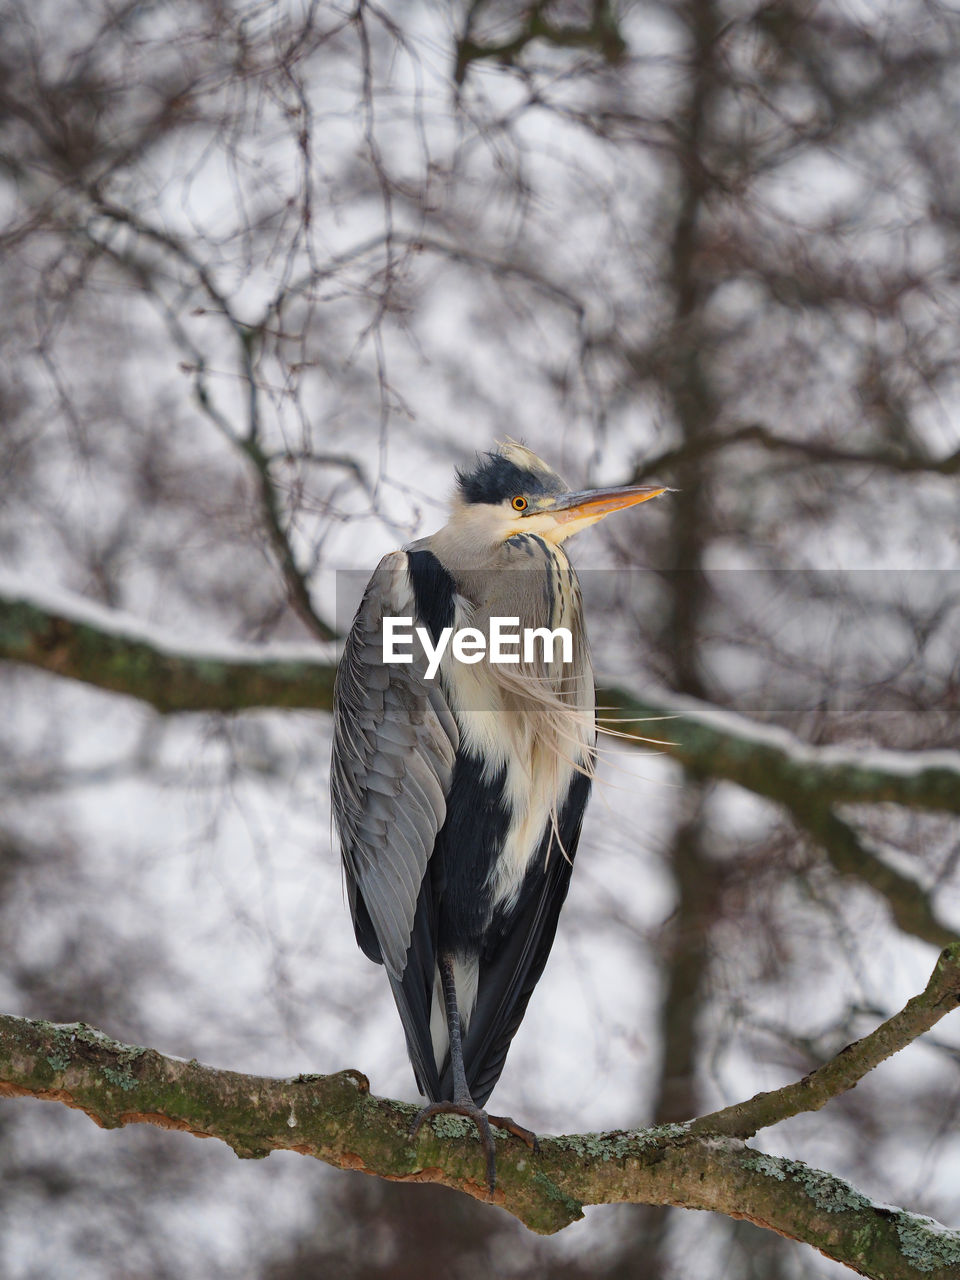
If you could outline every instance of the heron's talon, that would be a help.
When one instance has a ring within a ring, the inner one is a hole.
[[[412,1123],[409,1131],[410,1137],[414,1138],[425,1120],[440,1114],[452,1114],[461,1115],[473,1122],[477,1128],[480,1140],[485,1149],[487,1160],[487,1180],[491,1200],[496,1187],[496,1161],[495,1142],[487,1113],[475,1104],[471,1101],[448,1101],[432,1102],[423,1107]]]
[[[491,1124],[522,1140],[534,1154],[539,1154],[540,1146],[536,1133],[519,1124],[510,1117],[503,1117],[490,1115],[488,1119]]]

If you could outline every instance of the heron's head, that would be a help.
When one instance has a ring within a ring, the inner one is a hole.
[[[499,542],[522,532],[539,534],[546,541],[557,544],[615,511],[641,503],[666,491],[664,487],[627,486],[574,492],[545,462],[524,446],[508,440],[494,452],[482,455],[473,468],[457,471],[458,488],[450,523],[462,523],[480,536]]]

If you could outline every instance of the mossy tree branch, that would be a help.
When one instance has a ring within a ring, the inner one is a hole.
[[[945,950],[927,988],[892,1019],[801,1081],[689,1123],[652,1130],[544,1139],[539,1157],[505,1137],[500,1141],[498,1202],[536,1231],[554,1232],[581,1215],[583,1204],[625,1201],[712,1209],[752,1220],[807,1243],[869,1276],[954,1276],[960,1263],[960,1238],[920,1218],[874,1205],[834,1176],[750,1150],[743,1139],[787,1116],[818,1109],[931,1026],[960,1001],[960,944]],[[373,1097],[359,1072],[278,1081],[249,1077],[164,1057],[152,1050],[121,1045],[88,1028],[0,1017],[0,1093],[53,1099],[83,1110],[106,1128],[140,1121],[220,1138],[245,1157],[285,1148],[389,1178],[441,1182],[484,1198],[483,1155],[466,1121],[442,1116],[412,1145],[406,1134],[414,1107]],[[144,700],[163,713],[272,707],[329,710],[336,664],[320,650],[278,658],[254,653],[188,653],[96,607],[50,607],[0,585],[0,657]],[[794,813],[846,802],[895,801],[905,805],[956,812],[960,807],[960,754],[952,752],[899,753],[810,747],[780,730],[664,692],[639,697],[608,687],[599,696],[611,719],[642,744],[649,727],[636,717],[668,717],[655,728],[663,750],[697,774],[728,779],[781,803]],[[822,832],[813,823],[811,833],[838,848],[836,828]],[[843,869],[854,870],[856,850],[845,841]]]
[[[808,745],[783,728],[764,724],[686,696],[662,692],[639,694],[608,687],[598,690],[598,701],[605,709],[605,722],[621,729],[643,743],[645,733],[658,742],[656,747],[701,776],[730,781],[787,807],[814,796],[818,805],[893,803],[913,808],[960,813],[960,752],[953,750],[904,752],[882,749]],[[652,725],[638,724],[645,718],[661,723]]]
[[[960,1266],[960,1234],[902,1210],[875,1205],[843,1180],[795,1161],[764,1154],[748,1147],[741,1136],[801,1111],[815,1109],[852,1086],[867,1071],[930,1027],[960,1002],[960,945],[943,952],[928,986],[894,1018],[800,1082],[690,1123],[640,1130],[541,1138],[539,1153],[498,1131],[498,1184],[494,1201],[536,1232],[551,1234],[581,1217],[584,1205],[628,1202],[707,1209],[742,1218],[808,1244],[862,1274],[884,1280],[948,1280]],[[0,1095],[53,1100],[83,1111],[105,1129],[143,1122],[224,1141],[242,1158],[260,1158],[275,1150],[292,1150],[334,1165],[397,1180],[440,1183],[486,1200],[485,1156],[471,1124],[459,1117],[441,1116],[424,1126],[415,1142],[408,1137],[415,1106],[372,1096],[366,1078],[357,1071],[279,1079],[242,1075],[120,1043],[83,1024],[62,1025],[0,1015]]]
[[[912,807],[960,812],[960,753],[951,751],[905,753],[808,746],[785,731],[666,692],[638,695],[607,686],[597,691],[606,722],[643,747],[649,736],[661,750],[700,776],[731,781],[784,806],[825,851],[838,874],[855,876],[886,898],[898,927],[940,948],[957,936],[937,918],[928,894],[871,852],[833,809],[839,803],[892,801]],[[24,664],[142,700],[161,712],[237,712],[254,708],[331,710],[335,669],[331,651],[302,649],[282,657],[250,650],[235,652],[193,652],[138,630],[134,621],[84,603],[71,610],[46,604],[0,582],[0,659]]]
[[[331,710],[335,665],[328,652],[303,650],[279,657],[266,650],[261,658],[252,648],[238,653],[192,652],[138,632],[135,621],[82,603],[75,611],[46,605],[0,581],[0,660],[22,663],[144,701],[163,713],[248,710],[255,708]],[[597,690],[604,721],[642,746],[649,743],[701,776],[727,780],[791,808],[813,796],[819,805],[892,802],[913,808],[960,813],[960,751],[912,752],[810,746],[782,729],[711,707],[696,699],[659,691],[641,695],[606,685]]]
[[[236,712],[259,707],[331,710],[336,664],[301,654],[278,660],[249,651],[250,657],[200,652],[163,646],[154,638],[138,634],[134,626],[114,627],[107,611],[85,607],[75,614],[10,595],[0,598],[0,659],[17,662],[143,701],[162,713],[223,711]]]

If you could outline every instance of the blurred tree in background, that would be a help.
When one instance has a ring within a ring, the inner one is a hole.
[[[380,1092],[414,1096],[400,1033],[383,979],[354,950],[327,828],[328,715],[298,711],[295,688],[268,710],[167,715],[145,669],[90,660],[80,674],[59,612],[162,637],[174,648],[327,641],[337,628],[335,571],[373,566],[383,552],[440,524],[454,466],[505,435],[522,438],[575,483],[658,479],[679,491],[578,544],[600,674],[639,697],[656,687],[789,730],[809,744],[912,751],[960,748],[960,169],[960,11],[945,0],[668,0],[650,4],[264,0],[3,0],[0,51],[0,599],[32,599],[41,618],[28,658],[2,667],[0,914],[4,939],[3,1009],[58,1020],[82,1018],[121,1038],[236,1069],[284,1074],[358,1066]],[[708,756],[682,765],[609,746],[557,947],[496,1094],[496,1107],[550,1132],[679,1121],[803,1074],[904,1003],[960,928],[955,816],[883,803],[844,804],[802,787],[737,786]],[[790,1280],[841,1273],[809,1250],[728,1219],[663,1209],[603,1208],[551,1241],[443,1189],[393,1187],[284,1155],[256,1164],[164,1132],[101,1133],[76,1114],[23,1101],[0,1109],[0,1271],[17,1280],[83,1271],[110,1277],[521,1275]],[[872,1197],[957,1220],[958,1034],[949,1022],[825,1110],[778,1128],[774,1147],[850,1177]]]

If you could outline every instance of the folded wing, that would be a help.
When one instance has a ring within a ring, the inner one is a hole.
[[[458,729],[438,683],[425,681],[422,658],[406,665],[383,663],[382,628],[383,617],[412,617],[415,612],[406,553],[396,552],[384,557],[368,586],[350,632],[338,670],[334,699],[334,737],[331,780],[334,816],[339,833],[346,882],[357,942],[368,957],[386,967],[406,1035],[408,1047],[420,1088],[435,1098],[438,1083],[430,1036],[430,1011],[436,967],[436,919],[431,893],[420,893],[437,837],[446,817],[446,802],[459,740]]]

